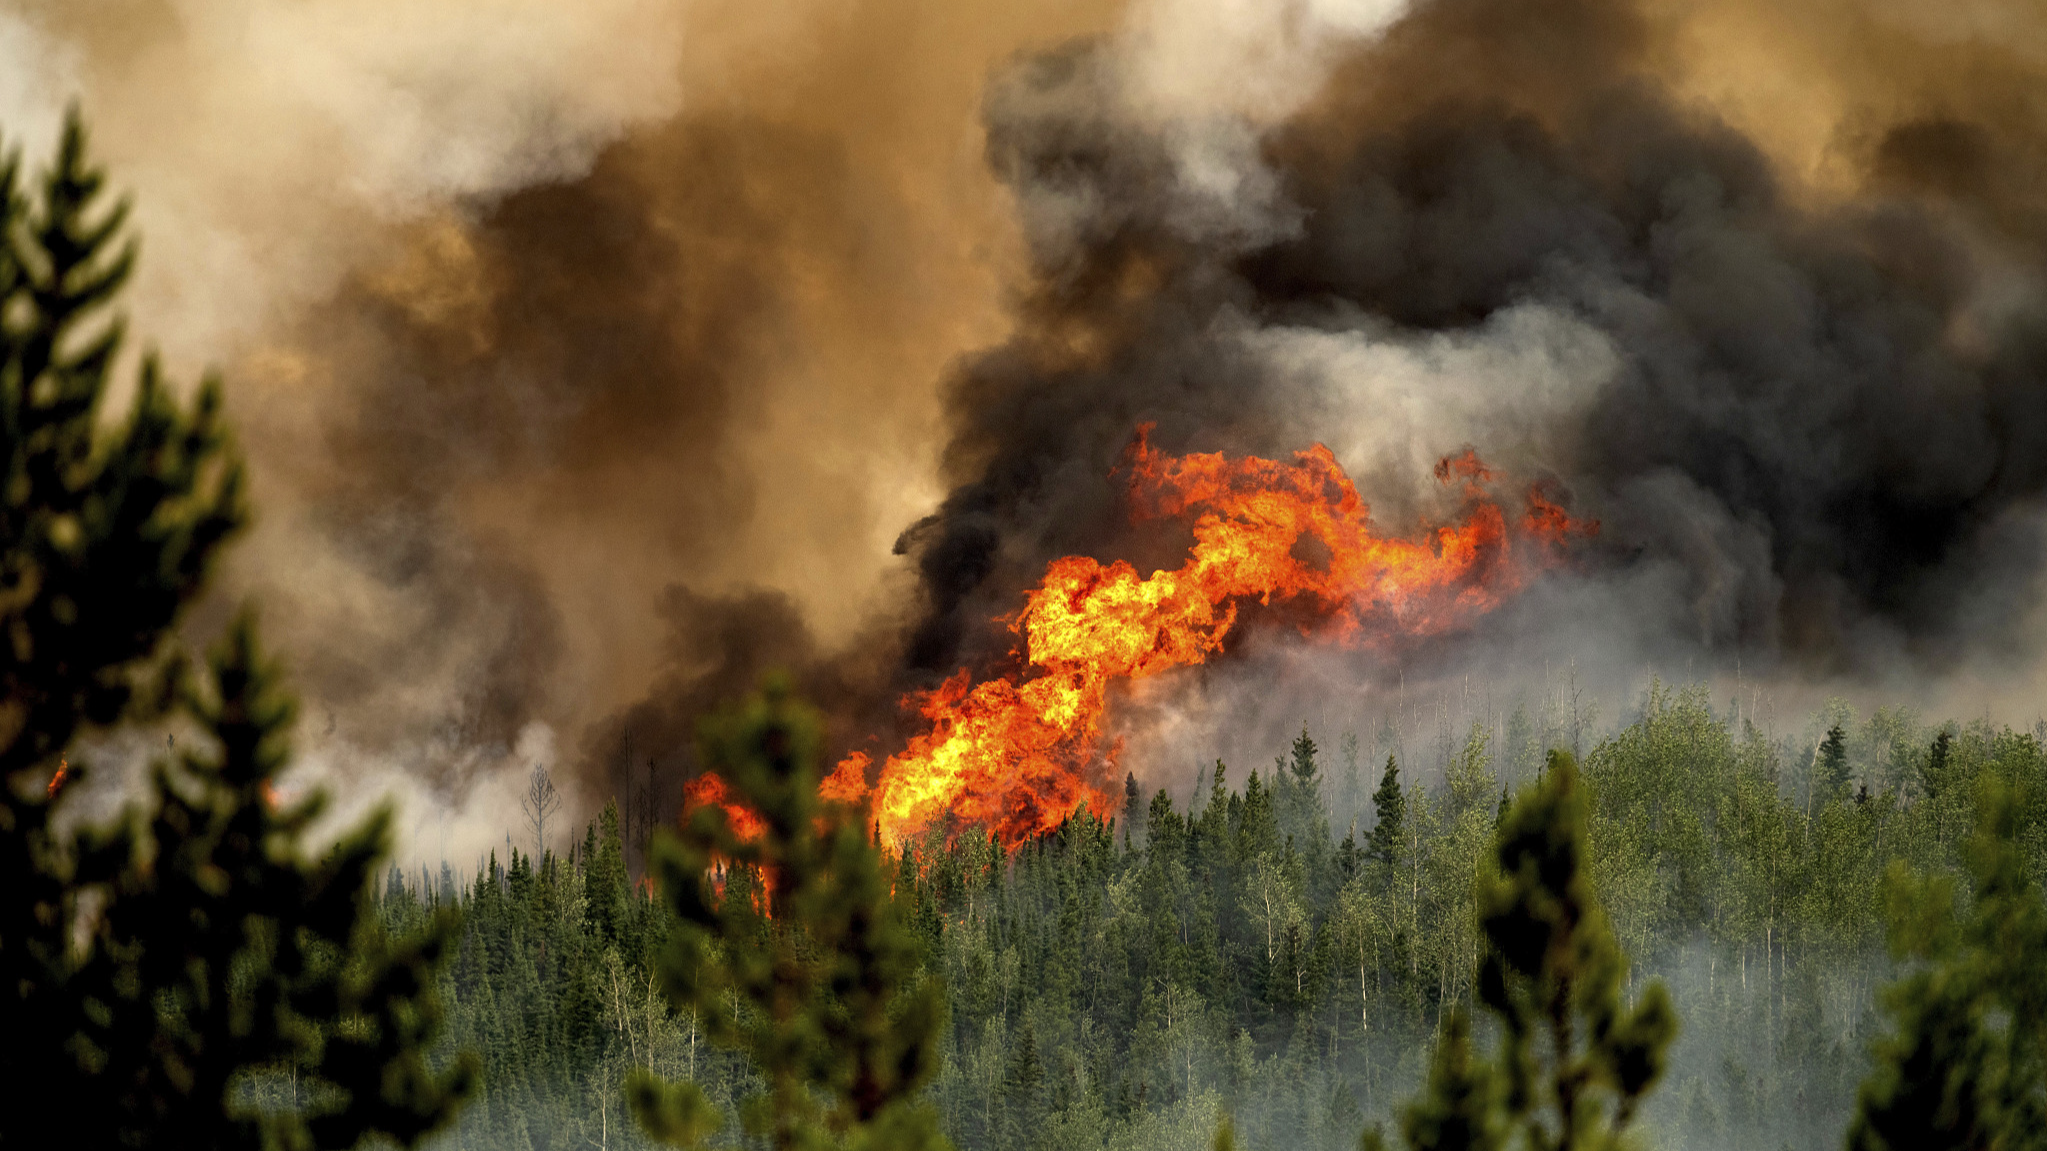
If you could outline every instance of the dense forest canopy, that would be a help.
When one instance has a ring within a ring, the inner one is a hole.
[[[1539,775],[1540,725],[1521,714],[1507,751],[1478,726],[1447,757],[1371,758],[1359,739],[1339,733],[1333,751],[1304,732],[1269,765],[1214,765],[1196,795],[1133,792],[1121,812],[1082,815],[1009,853],[978,828],[904,843],[893,874],[948,991],[942,1066],[929,1092],[955,1145],[975,1148],[1200,1147],[1227,1114],[1243,1147],[1348,1147],[1420,1089],[1447,1019],[1476,1003],[1484,946],[1477,887],[1512,789]],[[2047,756],[2037,735],[1979,723],[1924,724],[1888,708],[1859,721],[1836,705],[1818,742],[1770,739],[1694,690],[1651,686],[1630,722],[1588,742],[1581,771],[1589,819],[1585,869],[1630,964],[1628,995],[1661,978],[1682,1024],[1669,1071],[1643,1114],[1655,1147],[1827,1146],[1842,1138],[1884,1025],[1877,991],[1903,971],[1887,950],[1886,865],[1894,860],[1932,876],[1963,877],[1983,782],[2000,780],[2022,798],[2011,827],[2027,883],[2047,878]],[[671,923],[632,887],[617,809],[607,808],[566,856],[511,847],[476,870],[391,873],[381,907],[395,924],[444,906],[465,908],[465,941],[444,980],[454,1045],[473,1045],[486,1059],[486,1089],[449,1144],[475,1148],[568,1146],[630,1127],[616,1083],[634,1065],[693,1080],[728,1104],[752,1089],[752,1071],[657,993],[651,959]]]

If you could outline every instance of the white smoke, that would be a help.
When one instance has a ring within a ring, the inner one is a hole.
[[[130,6],[89,0],[59,7],[9,0],[0,6],[0,128],[40,160],[66,103],[81,105],[95,134],[96,152],[135,201],[136,223],[150,248],[125,306],[184,371],[231,359],[386,248],[388,226],[540,181],[574,176],[629,125],[673,112],[681,101],[682,4],[672,0],[325,0],[172,0],[145,21]]]

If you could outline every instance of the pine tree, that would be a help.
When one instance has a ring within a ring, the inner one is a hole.
[[[1405,797],[1401,787],[1395,758],[1389,754],[1381,781],[1372,798],[1377,820],[1368,840],[1367,857],[1390,870],[1396,866],[1402,855],[1405,833],[1403,825],[1405,813]]]
[[[1299,735],[1291,744],[1289,766],[1295,782],[1313,795],[1319,787],[1319,767],[1317,759],[1318,749],[1304,724]]]
[[[0,1144],[36,1145],[51,1107],[62,1106],[63,1143],[85,1146],[351,1146],[375,1132],[409,1145],[451,1117],[474,1073],[468,1057],[437,1073],[424,1058],[442,1016],[432,988],[457,924],[435,915],[419,933],[393,937],[376,919],[372,881],[383,869],[388,815],[374,816],[313,862],[300,849],[321,797],[283,806],[274,801],[293,709],[244,616],[197,671],[181,657],[175,628],[244,512],[240,468],[221,419],[218,381],[207,379],[189,408],[175,400],[149,359],[124,417],[101,420],[121,325],[90,326],[130,273],[135,248],[118,243],[126,209],[99,207],[103,177],[86,162],[84,131],[75,113],[67,121],[55,164],[32,195],[22,193],[17,159],[0,164],[0,441],[8,476],[0,491],[0,563],[6,587],[0,625],[10,637],[0,669],[10,720],[0,738],[0,873],[8,876],[0,919],[0,1079],[23,1105],[0,1114]],[[53,818],[89,765],[71,760],[76,735],[120,723],[187,723],[204,737],[154,762],[141,802],[111,824],[61,830]],[[284,1105],[260,1107],[290,1081]]]
[[[1616,1149],[1659,1076],[1677,1024],[1663,985],[1653,982],[1630,1008],[1621,994],[1626,964],[1583,870],[1588,816],[1572,756],[1554,750],[1541,782],[1523,791],[1497,834],[1494,869],[1479,882],[1479,913],[1488,945],[1477,979],[1481,1002],[1499,1020],[1499,1053],[1492,1061],[1473,1058],[1468,1022],[1455,1013],[1438,1047],[1428,1086],[1403,1115],[1403,1137],[1413,1151],[1524,1146],[1534,1151]],[[1366,1148],[1384,1145],[1377,1133],[1367,1133]]]
[[[1237,812],[1237,859],[1248,862],[1262,855],[1276,852],[1280,845],[1280,832],[1270,792],[1265,787],[1258,773],[1254,770],[1249,775],[1242,798],[1241,810]]]
[[[637,958],[637,948],[628,945],[630,898],[616,802],[611,802],[601,811],[599,818],[586,832],[583,880],[588,913],[600,939],[619,948],[622,954]]]
[[[1841,797],[1847,790],[1850,779],[1844,728],[1838,723],[1830,728],[1818,750],[1815,764],[1814,783],[1818,803],[1823,804]]]
[[[1950,730],[1942,728],[1929,748],[1927,757],[1921,766],[1921,785],[1926,798],[1930,800],[1937,799],[1945,788],[1953,734]]]
[[[1040,1127],[1041,1099],[1044,1076],[1034,1022],[1027,1014],[1014,1042],[1012,1057],[1004,1076],[1003,1091],[1006,1113],[1002,1144],[1006,1151],[1019,1151],[1036,1145]]]
[[[1360,760],[1358,736],[1354,733],[1346,731],[1340,740],[1340,752],[1344,766],[1340,789],[1340,807],[1336,814],[1336,821],[1354,823],[1358,810],[1361,784],[1359,777]]]
[[[1337,871],[1341,882],[1346,884],[1358,875],[1367,856],[1359,847],[1356,840],[1355,826],[1353,825],[1339,846],[1336,855]]]
[[[2021,801],[1994,776],[1979,786],[1977,826],[1965,852],[1974,895],[1965,914],[1958,914],[1953,882],[1945,875],[1917,876],[1895,861],[1888,878],[1892,950],[1916,966],[1882,996],[1896,1029],[1875,1044],[1875,1066],[1861,1088],[1846,1142],[1851,1151],[1885,1151],[2038,1147],[2047,1136],[2047,902],[2028,867],[2018,830]]]
[[[819,720],[790,698],[786,684],[772,680],[760,698],[704,727],[704,760],[765,824],[758,836],[741,838],[718,805],[702,806],[673,834],[660,835],[654,847],[655,872],[675,925],[658,962],[664,986],[675,1005],[697,1013],[714,1043],[750,1054],[766,1089],[741,1103],[745,1130],[779,1149],[814,1146],[828,1137],[849,1148],[939,1148],[935,1114],[916,1094],[936,1071],[945,1008],[938,982],[922,972],[924,945],[908,907],[894,897],[878,847],[868,839],[866,813],[817,797]],[[642,1069],[628,1083],[628,1094],[644,1128],[666,1142],[699,1147],[723,1122],[697,1083],[668,1083]],[[726,868],[723,897],[712,886],[714,864]]]
[[[1125,792],[1125,800],[1122,817],[1124,826],[1124,843],[1126,851],[1141,841],[1141,828],[1143,809],[1139,787],[1133,773],[1126,773]]]

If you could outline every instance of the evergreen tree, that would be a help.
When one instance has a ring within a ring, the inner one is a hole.
[[[1142,822],[1143,808],[1139,788],[1133,773],[1126,773],[1125,790],[1125,799],[1122,817],[1124,825],[1124,841],[1126,850],[1141,841],[1140,827]]]
[[[818,721],[777,680],[760,698],[704,728],[704,760],[764,825],[758,836],[741,837],[718,805],[705,805],[653,848],[661,893],[676,922],[659,964],[664,986],[677,1006],[697,1013],[714,1043],[749,1053],[766,1086],[741,1105],[746,1131],[782,1149],[815,1145],[830,1133],[847,1147],[942,1148],[934,1113],[915,1096],[935,1071],[945,1008],[937,980],[921,973],[924,947],[908,910],[893,895],[879,849],[867,838],[865,813],[818,798]],[[647,1131],[668,1142],[699,1147],[723,1120],[697,1083],[666,1083],[643,1069],[627,1085],[634,1107]],[[726,876],[723,898],[713,890],[714,868]]]
[[[1875,1066],[1861,1089],[1847,1141],[1851,1151],[1937,1151],[1948,1148],[2015,1148],[2047,1146],[2047,901],[2029,870],[2018,832],[2019,802],[2002,781],[1989,777],[1980,787],[1977,825],[1965,853],[1974,895],[1966,914],[1958,914],[1953,882],[1945,875],[1915,876],[1899,862],[1888,877],[1893,952],[1916,965],[1882,997],[1896,1029],[1875,1045]]]
[[[1359,776],[1360,763],[1359,742],[1356,733],[1347,731],[1343,734],[1340,744],[1340,752],[1344,765],[1340,791],[1340,806],[1336,813],[1336,822],[1354,824],[1358,812],[1361,784]]]
[[[1491,1062],[1474,1060],[1467,1024],[1455,1015],[1438,1047],[1429,1085],[1403,1116],[1403,1135],[1412,1151],[1521,1145],[1536,1151],[1618,1148],[1644,1097],[1660,1076],[1677,1021],[1661,983],[1651,984],[1631,1008],[1621,994],[1626,961],[1616,944],[1583,868],[1588,814],[1571,755],[1553,751],[1541,782],[1523,791],[1498,833],[1493,871],[1480,880],[1479,911],[1488,945],[1477,983],[1482,1003],[1500,1024],[1500,1052]],[[1379,1136],[1369,1134],[1365,1146],[1380,1145]]]
[[[1289,766],[1295,782],[1313,795],[1319,788],[1319,767],[1317,759],[1318,749],[1304,725],[1300,733],[1291,745]]]
[[[1405,814],[1405,798],[1401,787],[1395,758],[1389,754],[1381,781],[1372,798],[1377,819],[1368,841],[1366,856],[1389,870],[1395,867],[1402,856],[1405,834],[1403,825]]]
[[[1270,792],[1264,785],[1258,772],[1253,769],[1247,780],[1240,808],[1233,803],[1237,835],[1237,859],[1246,863],[1268,854],[1275,854],[1280,846],[1280,831]]]
[[[638,950],[628,945],[630,902],[617,805],[612,801],[600,813],[599,820],[588,828],[584,843],[584,883],[587,912],[600,939],[631,955]]]
[[[1041,1101],[1044,1076],[1035,1026],[1030,1016],[1026,1015],[1014,1044],[1014,1052],[1004,1077],[1003,1090],[1010,1121],[1003,1133],[1002,1145],[1005,1151],[1017,1151],[1037,1145],[1041,1127]]]
[[[1925,797],[1930,800],[1938,798],[1946,786],[1953,733],[1944,727],[1930,745],[1927,756],[1921,767],[1921,784]]]
[[[1840,798],[1848,789],[1850,774],[1844,728],[1837,722],[1828,731],[1817,752],[1814,773],[1814,782],[1817,803],[1822,804]]]
[[[469,1059],[436,1073],[424,1058],[441,1018],[434,976],[457,925],[445,914],[395,936],[376,920],[372,881],[383,868],[387,816],[374,816],[313,862],[300,849],[322,799],[281,806],[273,798],[292,710],[245,617],[197,671],[181,657],[175,628],[243,516],[241,470],[221,419],[218,381],[206,380],[190,407],[176,400],[147,359],[127,413],[102,419],[121,325],[94,322],[130,273],[135,248],[119,242],[126,208],[100,206],[103,176],[89,165],[77,115],[67,120],[55,163],[31,194],[22,191],[17,158],[0,163],[0,447],[7,473],[0,490],[0,622],[9,638],[0,667],[9,720],[0,736],[0,873],[8,876],[0,916],[0,1077],[18,1102],[0,1117],[0,1144],[39,1146],[53,1107],[62,1107],[62,1142],[91,1147],[350,1146],[375,1133],[410,1145],[450,1117],[471,1079]],[[69,759],[76,735],[120,723],[186,723],[204,738],[155,762],[139,804],[109,825],[59,825],[53,818],[89,765]]]
[[[1357,845],[1354,824],[1339,846],[1336,857],[1338,872],[1341,882],[1347,883],[1358,875],[1367,856]]]

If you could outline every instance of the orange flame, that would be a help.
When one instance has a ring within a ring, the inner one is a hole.
[[[46,798],[55,798],[68,779],[69,772],[68,765],[68,758],[60,756],[60,765],[48,783]]]
[[[725,781],[716,774],[706,772],[688,781],[684,787],[684,816],[707,805],[722,808],[734,834],[741,842],[749,842],[759,837],[766,829],[765,820],[752,808],[734,799]]]
[[[733,833],[741,842],[750,842],[760,837],[767,829],[766,821],[755,809],[734,797],[725,781],[715,773],[704,772],[684,784],[683,818],[708,805],[722,809]],[[776,877],[772,868],[762,867],[758,873],[760,887],[753,895],[754,909],[763,914],[772,914],[771,903],[776,887]],[[722,899],[730,869],[730,861],[715,852],[711,858],[709,877],[714,890]]]
[[[1110,685],[1197,664],[1221,649],[1244,603],[1283,604],[1306,621],[1299,626],[1356,646],[1445,632],[1494,607],[1523,584],[1569,535],[1595,532],[1533,488],[1521,522],[1512,523],[1479,487],[1496,476],[1471,450],[1442,461],[1435,470],[1440,482],[1461,481],[1468,503],[1461,519],[1402,540],[1374,533],[1365,503],[1328,448],[1318,444],[1286,462],[1208,454],[1165,457],[1145,443],[1146,427],[1130,453],[1133,504],[1138,517],[1193,517],[1194,547],[1182,567],[1142,577],[1127,563],[1072,556],[1054,561],[1009,626],[1023,638],[1031,674],[973,683],[964,669],[937,688],[908,698],[930,725],[883,765],[873,791],[874,816],[887,843],[944,819],[989,827],[1008,846],[1053,828],[1084,806],[1107,815],[1116,799],[1113,769],[1121,743],[1107,739],[1103,724]],[[867,757],[855,752],[833,776],[865,773]]]
[[[866,771],[872,760],[865,752],[856,751],[846,756],[837,766],[834,771],[820,782],[819,795],[825,802],[856,805],[867,795]]]

